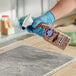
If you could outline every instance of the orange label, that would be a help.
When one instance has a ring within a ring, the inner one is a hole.
[[[65,34],[60,32],[53,27],[50,27],[45,24],[41,23],[36,27],[41,27],[46,30],[45,31],[44,39],[54,45],[64,50],[69,42],[70,41],[70,37]]]

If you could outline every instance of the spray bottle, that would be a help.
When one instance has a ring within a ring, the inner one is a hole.
[[[40,27],[44,29],[45,29],[44,36],[43,35],[44,40],[45,40],[54,45],[63,50],[64,50],[70,41],[71,38],[65,34],[59,31],[53,27],[49,27],[49,26],[43,23],[40,23],[36,28]],[[28,15],[24,21],[22,27],[22,29],[26,29],[28,27],[26,26],[32,25],[33,21],[32,17],[30,16],[32,15]]]

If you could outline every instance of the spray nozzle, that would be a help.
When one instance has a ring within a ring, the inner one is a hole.
[[[24,21],[22,25],[22,29],[25,30],[27,26],[32,25],[33,21],[33,20],[30,14],[28,15],[27,16]]]

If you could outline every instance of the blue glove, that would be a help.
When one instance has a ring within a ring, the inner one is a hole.
[[[45,30],[40,27],[36,28],[36,29],[31,26],[33,25],[29,25],[26,29],[24,27],[21,29],[26,30],[31,33],[34,33],[40,36],[44,36],[44,32]],[[21,17],[19,20],[20,26],[22,27],[23,22],[26,17]],[[34,20],[33,16],[32,19]]]
[[[28,26],[27,29],[28,32],[37,34],[38,35],[43,37],[44,35],[45,29],[40,28],[42,27],[35,28],[38,24],[43,23],[47,24],[48,25],[54,22],[55,20],[55,18],[51,11],[48,11],[48,12],[41,16],[34,19],[32,20],[34,21],[33,24]]]
[[[34,20],[33,24],[27,27],[27,31],[31,33],[34,33],[38,35],[43,37],[44,35],[45,29],[40,28],[42,27],[35,28],[38,24],[43,23],[44,23],[48,25],[54,22],[55,20],[55,18],[51,11],[49,11],[43,15],[39,17],[34,19],[33,22]]]
[[[33,25],[29,25],[27,28],[27,31],[31,33],[34,33],[42,37],[44,36],[44,34],[45,30],[40,27],[36,28],[36,29],[31,26]]]
[[[48,25],[54,22],[55,20],[55,18],[52,12],[50,11],[49,11],[43,15],[39,17],[35,18],[33,23],[32,26],[33,27],[35,28],[38,24],[43,23]]]

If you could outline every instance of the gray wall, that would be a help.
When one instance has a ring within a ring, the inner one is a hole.
[[[17,0],[0,0],[0,18],[1,16],[2,15],[7,14],[8,15],[12,18],[14,19],[14,18],[18,15],[19,18],[30,13],[31,15],[36,17],[40,15],[41,15],[42,11],[41,5],[42,7],[41,2],[42,0],[18,0],[18,3],[18,4],[16,2]],[[43,9],[43,13],[47,11],[48,9],[53,7],[57,2],[57,0],[43,0]],[[16,12],[15,14],[15,8],[16,10],[17,8]],[[16,6],[18,5],[18,8]],[[16,13],[18,13],[17,14],[16,16]],[[22,2],[23,1],[25,2]],[[49,4],[51,5],[48,5]]]
[[[4,15],[9,15],[11,18],[12,11],[11,10],[15,8],[14,4],[15,5],[14,1],[15,3],[15,0],[0,0],[0,18],[1,20],[1,16]]]
[[[0,12],[4,12],[10,10],[10,5],[11,7],[10,0],[0,0]]]
[[[24,15],[26,15],[30,13],[31,15],[36,17],[37,16],[41,15],[43,11],[43,14],[44,13],[51,8],[57,3],[57,0],[43,0],[43,7],[42,6],[41,2],[42,0],[18,0],[18,11],[17,9],[18,13],[19,18],[20,17]],[[41,9],[43,8],[43,10]],[[23,1],[25,2],[22,2]],[[17,4],[16,3],[16,5],[17,5]]]

